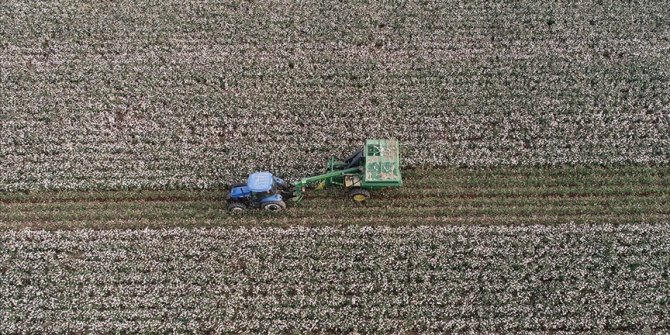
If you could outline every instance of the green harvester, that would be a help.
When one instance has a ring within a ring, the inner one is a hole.
[[[329,160],[324,174],[301,179],[294,184],[293,200],[298,202],[303,199],[306,188],[314,186],[316,189],[333,186],[343,187],[349,190],[348,197],[359,203],[365,202],[370,196],[370,190],[402,187],[402,178],[400,170],[400,150],[398,141],[394,139],[367,139],[364,147],[356,151],[344,160],[339,160],[333,157]]]

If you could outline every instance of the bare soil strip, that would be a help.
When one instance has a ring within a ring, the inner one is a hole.
[[[226,211],[225,200],[226,190],[150,190],[128,191],[8,193],[0,194],[0,229],[13,229],[29,227],[33,229],[64,229],[89,227],[99,229],[159,227],[163,224],[179,226],[181,221],[186,226],[290,225],[294,224],[309,225],[386,224],[393,225],[416,224],[530,224],[534,222],[549,224],[576,222],[597,222],[601,218],[608,218],[607,222],[649,222],[654,220],[667,221],[670,217],[670,173],[666,167],[640,167],[614,168],[521,168],[525,175],[512,168],[482,169],[420,169],[408,170],[404,173],[406,184],[402,189],[375,192],[371,200],[364,206],[358,206],[345,199],[342,190],[336,189],[309,192],[304,202],[291,205],[288,211],[279,214],[250,211],[241,215],[232,215]]]

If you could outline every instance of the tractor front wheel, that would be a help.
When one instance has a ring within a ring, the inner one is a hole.
[[[272,211],[280,211],[286,209],[286,205],[284,201],[274,201],[272,202],[264,203],[261,207],[265,210]]]
[[[358,203],[364,203],[370,196],[370,192],[364,189],[360,188],[353,188],[349,193],[349,197],[353,200]]]
[[[233,202],[228,205],[228,210],[229,210],[233,212],[240,212],[245,210],[248,208],[242,203],[237,202]]]

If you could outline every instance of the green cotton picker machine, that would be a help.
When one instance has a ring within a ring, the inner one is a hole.
[[[369,190],[402,187],[402,179],[400,171],[400,160],[399,145],[396,140],[371,140],[366,141],[365,146],[343,160],[338,160],[334,157],[329,160],[324,174],[301,179],[294,184],[294,197],[296,201],[302,200],[306,187],[315,185],[319,188],[334,186],[344,187],[349,190],[348,194],[351,199],[358,202],[363,202],[371,196]]]
[[[398,141],[393,139],[368,139],[363,147],[353,153],[345,159],[341,160],[332,157],[327,163],[325,173],[310,177],[300,179],[291,187],[280,178],[274,176],[269,172],[257,172],[250,175],[247,182],[233,186],[228,195],[228,209],[238,211],[250,208],[260,208],[273,211],[278,211],[287,208],[284,200],[289,199],[299,202],[303,199],[306,189],[313,187],[317,189],[335,186],[344,188],[348,190],[348,197],[358,203],[364,203],[370,196],[370,190],[402,187],[402,178],[400,170],[400,154]]]

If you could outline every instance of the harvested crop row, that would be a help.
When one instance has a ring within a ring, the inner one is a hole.
[[[670,189],[670,171],[665,167],[655,167],[630,166],[604,169],[590,168],[584,171],[562,168],[520,168],[489,168],[485,172],[469,169],[434,169],[429,171],[424,169],[410,169],[403,172],[406,187],[388,192],[380,192],[386,197],[398,197],[402,198],[416,196],[427,197],[460,198],[478,196],[496,196],[535,197],[540,194],[545,197],[582,196],[624,196],[629,193],[633,196],[643,194],[658,196],[667,195]],[[225,187],[213,190],[165,190],[161,191],[143,190],[110,192],[101,190],[88,192],[0,192],[0,203],[8,203],[33,202],[37,203],[72,202],[174,201],[225,201]],[[309,196],[314,199],[338,197],[337,192],[312,192]]]
[[[529,208],[546,206],[548,208],[560,207],[573,208],[607,208],[627,205],[636,206],[664,205],[670,203],[670,194],[660,196],[639,196],[605,197],[589,196],[581,198],[573,198],[559,197],[546,199],[542,197],[516,198],[482,198],[460,199],[447,199],[436,197],[390,199],[385,197],[369,201],[363,206],[357,206],[347,199],[343,200],[329,198],[309,199],[299,205],[291,206],[295,212],[305,215],[326,209],[346,211],[353,211],[358,215],[368,212],[415,209],[422,211],[440,208],[470,208],[477,209],[503,207],[508,208]],[[4,210],[0,215],[14,213],[49,213],[64,212],[73,213],[89,211],[156,210],[174,211],[187,210],[200,210],[204,211],[224,208],[221,200],[206,200],[188,201],[129,201],[107,202],[20,203],[2,205]],[[290,211],[287,215],[293,215]]]
[[[663,186],[670,178],[665,168],[628,167],[619,169],[608,169],[605,175],[601,169],[591,169],[589,174],[584,171],[570,177],[563,168],[553,169],[543,168],[525,169],[532,178],[532,182],[525,181],[508,169],[502,168],[485,172],[464,169],[460,175],[453,170],[406,170],[404,188],[393,190],[373,192],[373,197],[363,206],[357,206],[343,196],[341,189],[310,191],[305,201],[285,212],[270,215],[261,211],[252,211],[241,216],[231,215],[226,209],[225,190],[191,191],[62,192],[24,193],[8,193],[0,195],[0,229],[13,229],[21,227],[53,229],[91,227],[107,229],[117,228],[160,227],[162,222],[176,227],[182,223],[189,226],[288,225],[295,223],[307,225],[362,225],[383,223],[391,225],[442,224],[488,224],[598,222],[604,219],[612,223],[654,222],[670,220],[670,188]],[[424,187],[430,180],[434,181],[429,188]],[[451,175],[460,182],[451,180]]]
[[[113,329],[122,332],[227,332],[375,332],[379,333],[467,331],[484,332],[537,331],[661,331],[670,329],[668,301],[670,282],[670,230],[667,223],[654,224],[536,225],[524,227],[499,226],[399,227],[233,228],[136,230],[0,231],[0,333],[37,332],[71,333]]]

